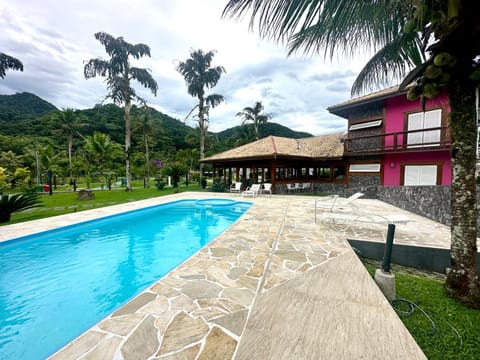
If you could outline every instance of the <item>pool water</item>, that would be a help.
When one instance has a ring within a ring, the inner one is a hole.
[[[13,240],[0,244],[0,359],[43,359],[68,343],[166,274],[224,231],[250,207],[251,203],[231,201],[227,199],[208,199],[200,201],[184,200],[112,216]]]

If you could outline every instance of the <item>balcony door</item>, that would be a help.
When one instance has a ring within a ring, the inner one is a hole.
[[[436,109],[423,112],[409,114],[407,120],[407,128],[408,132],[407,139],[407,145],[409,148],[418,147],[423,147],[436,146],[440,145],[441,137],[441,129],[433,130],[427,130],[434,128],[440,128],[442,125],[442,109]]]

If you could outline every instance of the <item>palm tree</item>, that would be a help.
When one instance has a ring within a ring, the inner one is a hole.
[[[151,166],[149,158],[149,141],[148,143],[149,138],[154,132],[154,127],[149,112],[148,108],[144,107],[146,108],[141,109],[140,112],[134,120],[134,129],[140,131],[142,134],[143,142],[145,150],[145,178],[146,176],[145,186],[149,189],[150,175],[150,168]]]
[[[116,152],[120,150],[120,145],[112,141],[109,135],[96,131],[95,130],[94,134],[85,138],[85,149],[87,153],[96,165],[97,169],[100,174],[101,178],[103,178],[105,169],[111,159],[116,156]]]
[[[98,58],[89,60],[84,68],[84,75],[86,79],[92,78],[98,75],[106,78],[107,87],[109,91],[107,98],[111,98],[115,104],[123,105],[124,109],[125,131],[125,160],[126,182],[126,191],[131,191],[131,173],[130,166],[131,130],[130,111],[133,100],[139,100],[144,103],[131,86],[131,80],[136,80],[144,87],[151,90],[155,96],[158,88],[158,86],[149,71],[150,70],[135,67],[130,64],[130,58],[138,59],[144,56],[150,56],[150,48],[146,45],[141,43],[137,44],[131,44],[127,42],[121,37],[115,38],[108,34],[103,32],[97,32],[94,37],[104,46],[106,51],[110,57],[108,61]]]
[[[71,179],[73,178],[72,174],[73,170],[72,159],[72,155],[74,136],[81,128],[86,125],[80,121],[82,121],[79,111],[69,108],[59,111],[55,111],[50,115],[51,119],[57,122],[57,128],[54,132],[61,135],[65,135],[67,138],[67,144],[69,167],[69,175]]]
[[[451,229],[451,253],[452,267],[446,281],[446,290],[458,300],[473,307],[480,307],[480,282],[476,272],[477,206],[475,166],[476,158],[476,142],[475,99],[480,80],[480,2],[465,0],[358,1],[342,0],[303,0],[292,2],[277,0],[230,0],[225,7],[223,16],[239,17],[251,10],[250,26],[254,27],[257,21],[261,36],[287,42],[290,53],[301,50],[307,53],[320,53],[332,58],[338,49],[349,55],[370,48],[376,52],[360,73],[352,87],[352,93],[357,94],[370,88],[388,83],[395,79],[402,80],[401,89],[413,83],[408,97],[435,97],[443,87],[447,91],[451,108],[450,117],[450,133],[452,144]]]
[[[190,112],[186,118],[198,107],[198,124],[200,135],[200,159],[205,158],[205,140],[207,133],[209,121],[209,109],[215,107],[224,101],[224,96],[217,94],[211,94],[206,97],[205,90],[208,88],[213,88],[218,82],[221,76],[225,71],[224,67],[220,66],[211,67],[215,51],[210,51],[206,53],[200,50],[192,50],[190,54],[190,58],[185,61],[178,64],[176,68],[183,76],[187,85],[187,91],[193,97],[197,97],[198,103]],[[203,174],[203,163],[200,163],[200,181]]]
[[[6,71],[10,69],[11,70],[16,70],[23,71],[23,65],[21,61],[15,58],[4,53],[0,53],[0,78],[3,79],[6,75]]]
[[[257,101],[253,107],[245,107],[242,111],[235,114],[243,119],[242,125],[244,125],[248,122],[252,122],[254,127],[254,131],[256,140],[260,139],[259,138],[259,126],[268,122],[272,117],[272,115],[267,113],[263,113],[264,107],[261,102]]]

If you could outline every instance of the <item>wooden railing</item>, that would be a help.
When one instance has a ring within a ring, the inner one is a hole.
[[[449,149],[451,144],[447,126],[432,128],[381,134],[351,137],[350,133],[344,144],[346,154],[376,154],[398,152],[418,152]]]

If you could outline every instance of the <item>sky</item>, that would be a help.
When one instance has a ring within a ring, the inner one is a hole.
[[[271,122],[276,122],[297,131],[303,131],[316,135],[346,131],[346,120],[329,113],[326,108],[350,99],[350,87],[364,63],[361,58],[325,60],[320,56],[297,54],[288,57],[285,45],[260,39],[257,33],[249,30],[248,22],[220,18],[227,0],[100,0],[93,2],[82,0],[0,0],[0,51],[22,60],[24,71],[7,71],[6,77],[0,81],[0,95],[8,95],[23,92],[33,93],[48,101],[60,109],[67,108],[82,109],[91,108],[104,100],[107,90],[103,78],[85,79],[83,73],[84,63],[90,59],[99,57],[108,59],[105,49],[94,37],[95,32],[103,31],[115,37],[122,36],[128,43],[145,43],[151,48],[151,57],[144,57],[134,65],[149,69],[159,88],[156,96],[136,82],[132,84],[140,96],[147,100],[147,104],[168,115],[183,121],[198,101],[189,95],[182,75],[175,70],[176,64],[189,58],[191,50],[216,51],[212,66],[222,65],[226,70],[215,88],[207,91],[224,95],[225,102],[210,111],[210,131],[217,132],[241,124],[241,119],[235,115],[245,107],[254,105],[256,101],[262,101],[266,112],[272,114]],[[195,127],[195,118],[185,120],[188,126]]]

